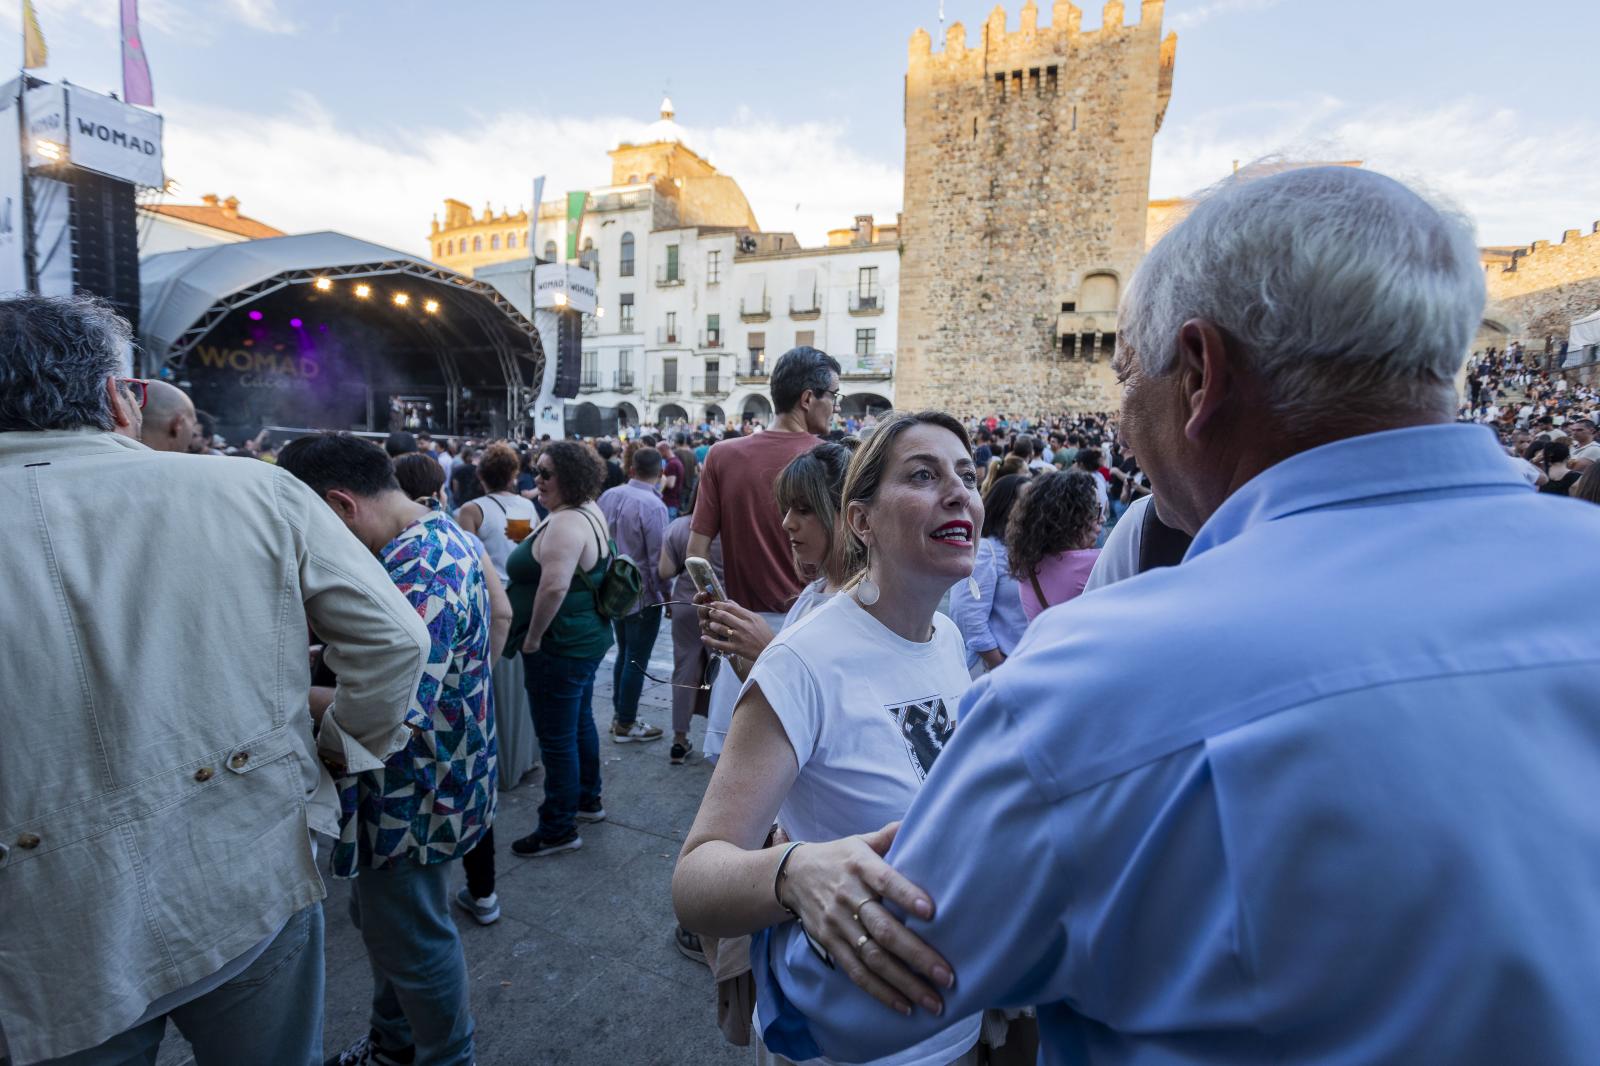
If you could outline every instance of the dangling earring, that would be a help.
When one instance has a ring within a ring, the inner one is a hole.
[[[880,596],[880,589],[870,576],[870,546],[866,555],[866,563],[862,577],[857,586],[855,592],[857,602],[863,606],[870,606],[876,603]]]

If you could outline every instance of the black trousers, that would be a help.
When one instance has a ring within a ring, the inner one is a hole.
[[[474,898],[483,899],[495,893],[494,837],[492,826],[480,838],[473,848],[464,856],[462,863],[466,878],[468,890]]]

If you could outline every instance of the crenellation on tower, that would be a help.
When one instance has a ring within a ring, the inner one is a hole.
[[[1110,404],[1109,356],[1115,341],[1117,297],[1144,249],[1151,143],[1170,97],[1177,38],[1161,39],[1162,0],[1142,0],[1138,24],[1125,26],[1123,0],[1108,0],[1101,28],[1083,32],[1079,8],[1066,0],[1053,4],[1051,25],[1039,26],[1037,4],[1029,0],[1012,30],[1003,7],[994,8],[983,25],[979,47],[969,48],[960,23],[950,26],[943,50],[935,53],[925,30],[912,34],[906,92],[906,165],[897,392],[901,404],[965,411],[979,395],[1016,411]]]

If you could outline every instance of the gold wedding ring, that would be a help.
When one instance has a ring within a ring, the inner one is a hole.
[[[861,921],[860,912],[865,905],[872,902],[877,902],[877,897],[873,896],[869,896],[854,905],[852,917],[858,923]]]

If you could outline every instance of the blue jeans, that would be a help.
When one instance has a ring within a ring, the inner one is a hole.
[[[545,798],[540,807],[537,835],[541,840],[560,840],[575,831],[578,804],[597,804],[602,799],[598,735],[594,724],[592,704],[594,681],[601,659],[575,659],[540,652],[524,655],[526,686],[545,771]]]
[[[294,914],[264,952],[232,980],[185,1004],[122,1033],[95,1047],[52,1060],[40,1066],[151,1066],[157,1059],[168,1017],[192,1046],[197,1066],[279,1066],[315,1066],[323,1061],[324,921],[322,906],[319,902]]]
[[[448,898],[455,862],[420,865],[404,859],[383,870],[363,868],[353,883],[350,898],[350,917],[363,936],[373,974],[374,990],[370,1023],[380,1047],[396,1051],[415,1045],[415,1066],[452,1066],[474,1062],[473,1021],[469,1009],[467,972],[459,934],[449,911]]]
[[[661,605],[645,606],[636,613],[612,621],[617,653],[613,671],[613,690],[614,720],[621,725],[630,725],[637,719],[638,705],[645,679],[644,668],[648,663],[659,632],[663,611]]]

